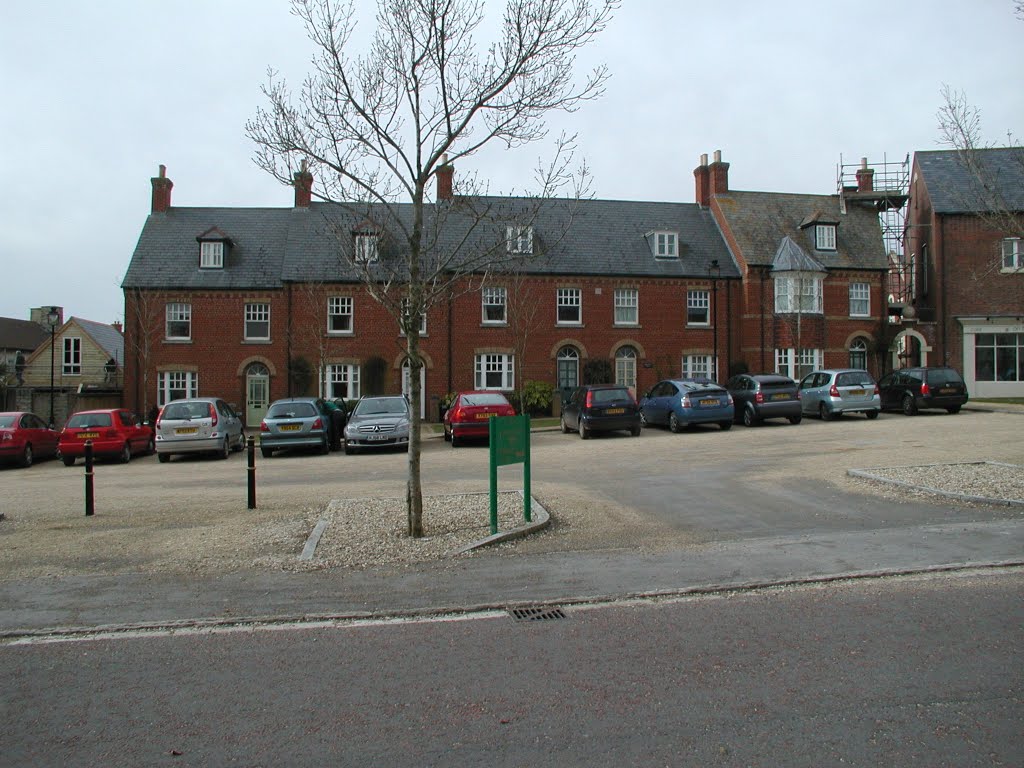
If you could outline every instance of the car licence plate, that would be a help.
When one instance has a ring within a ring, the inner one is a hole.
[[[862,396],[865,394],[865,390],[861,389],[855,389],[849,391],[850,396],[851,395],[858,396]]]
[[[184,428],[175,428],[175,434],[178,435],[196,434],[198,431],[198,427],[188,427]]]
[[[283,432],[299,431],[302,425],[294,424],[287,424],[279,426],[279,430]]]
[[[955,388],[943,388],[939,390],[940,394],[946,395],[947,394],[953,394],[956,392]]]
[[[83,440],[90,439],[97,439],[100,435],[96,432],[82,432],[78,434],[78,438]]]
[[[484,420],[489,419],[492,414],[488,413],[479,413],[475,415],[478,420]]]
[[[698,402],[702,406],[717,406],[721,403],[716,399],[703,399]]]
[[[623,408],[612,408],[604,410],[606,415],[616,415],[623,414],[626,410]]]
[[[389,439],[389,436],[381,434],[371,434],[366,436],[366,440],[371,441],[383,441]]]
[[[777,393],[771,396],[773,400],[785,400],[789,399],[789,395],[785,393]]]

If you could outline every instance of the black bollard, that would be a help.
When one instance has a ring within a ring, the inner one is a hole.
[[[248,509],[256,509],[256,481],[255,458],[255,442],[254,438],[251,434],[247,439],[248,489]]]
[[[93,445],[91,440],[87,440],[84,447],[85,467],[85,516],[91,516],[94,514],[94,469]]]

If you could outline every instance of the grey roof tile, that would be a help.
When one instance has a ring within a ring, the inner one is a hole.
[[[941,214],[961,213],[992,210],[996,207],[1011,211],[1024,211],[1024,147],[975,149],[971,162],[977,163],[978,171],[974,170],[956,150],[920,151],[915,153],[915,164],[923,176],[935,212]]]

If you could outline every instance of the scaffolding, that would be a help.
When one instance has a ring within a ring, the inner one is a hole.
[[[904,240],[906,205],[909,195],[910,157],[908,153],[903,161],[890,162],[884,154],[882,162],[869,164],[866,158],[861,158],[860,163],[845,164],[841,154],[837,172],[837,184],[841,211],[845,214],[847,202],[869,203],[877,210],[882,231],[883,242],[889,265],[888,280],[889,303],[891,311],[904,306],[910,301],[912,292],[913,266],[909,261],[904,250]]]

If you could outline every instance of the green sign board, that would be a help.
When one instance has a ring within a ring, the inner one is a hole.
[[[520,463],[524,464],[524,490],[524,515],[526,522],[531,522],[530,489],[530,419],[528,415],[509,417],[491,417],[489,421],[490,467],[490,526],[492,535],[497,533],[497,470],[499,466]]]

